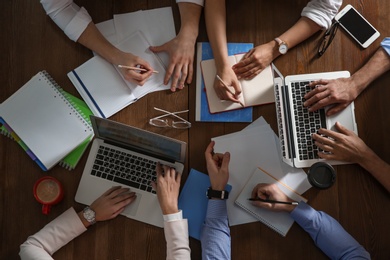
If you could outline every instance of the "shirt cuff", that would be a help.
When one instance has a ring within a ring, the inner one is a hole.
[[[169,222],[173,221],[182,220],[183,218],[182,214],[182,210],[179,210],[179,212],[171,214],[163,215],[163,218],[165,222]]]
[[[307,204],[305,202],[301,201],[290,214],[290,216],[301,226],[315,218],[314,217],[314,216],[317,212],[317,211]]]
[[[176,0],[177,3],[181,3],[179,2],[186,3],[191,3],[199,5],[203,7],[204,5],[204,0]]]
[[[386,37],[386,39],[385,37],[381,43],[382,48],[386,51],[389,56],[390,56],[390,37]]]
[[[210,199],[209,199],[208,203],[207,214],[206,218],[217,218],[226,217],[227,215],[227,211],[226,200]]]

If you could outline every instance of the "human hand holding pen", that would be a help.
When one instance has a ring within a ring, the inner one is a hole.
[[[236,103],[239,103],[239,97],[241,93],[241,89],[238,81],[236,76],[233,71],[229,67],[229,69],[226,73],[225,71],[217,73],[218,77],[215,78],[214,84],[214,88],[217,95],[219,99],[224,100],[229,100]],[[229,88],[229,87],[233,87],[235,93],[232,92]],[[217,78],[219,77],[220,79]]]
[[[270,200],[286,202],[295,202],[282,192],[279,187],[275,184],[270,184],[260,183],[255,186],[251,194],[251,198],[259,198],[265,200]],[[256,206],[274,211],[283,211],[290,212],[294,209],[296,205],[279,203],[264,202],[259,200],[257,201],[252,201],[252,204]]]
[[[122,53],[119,57],[115,59],[114,64],[119,65],[131,67],[137,67],[137,68],[146,70],[147,71],[136,70],[124,68],[120,68],[120,70],[124,78],[128,81],[135,83],[140,86],[144,85],[148,78],[152,75],[154,70],[153,69],[149,64],[149,63],[141,58],[130,53],[126,53],[122,52]]]

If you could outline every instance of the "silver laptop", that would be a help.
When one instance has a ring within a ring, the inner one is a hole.
[[[310,167],[314,163],[325,160],[319,158],[317,154],[319,150],[317,146],[315,146],[312,138],[312,134],[317,132],[318,128],[323,128],[335,130],[335,123],[339,122],[348,129],[354,131],[357,135],[357,125],[355,120],[354,107],[353,102],[341,112],[331,116],[326,116],[327,108],[321,109],[315,112],[310,112],[303,105],[304,100],[303,96],[311,89],[308,85],[311,81],[322,79],[332,79],[350,77],[349,71],[340,71],[320,73],[295,75],[284,77],[272,63],[273,74],[277,119],[280,143],[283,161],[292,166],[298,168]],[[344,164],[347,162],[333,161],[326,161],[333,165]]]
[[[183,171],[187,143],[106,119],[91,116],[91,120],[95,136],[79,185],[75,198],[77,202],[89,205],[97,198],[110,188],[119,185],[130,188],[130,191],[136,192],[137,196],[136,200],[125,208],[122,214],[130,218],[163,228],[163,219],[156,193],[151,186],[151,181],[156,180],[156,174],[155,169],[157,162],[173,167],[181,174]]]

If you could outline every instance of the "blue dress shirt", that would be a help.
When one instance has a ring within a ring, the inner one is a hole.
[[[386,51],[389,56],[390,56],[390,37],[386,37],[386,39],[385,37],[381,43],[381,45],[385,51]]]
[[[214,260],[227,259],[231,259],[231,247],[230,230],[228,222],[227,209],[226,204],[226,200],[209,200],[208,205],[207,212],[201,235],[202,255],[202,259],[205,260],[216,259]]]

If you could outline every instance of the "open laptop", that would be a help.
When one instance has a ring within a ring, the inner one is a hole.
[[[326,112],[327,108],[321,109],[315,112],[310,112],[303,106],[304,100],[303,96],[311,89],[308,85],[309,82],[321,79],[332,79],[350,77],[349,71],[340,71],[320,73],[295,75],[284,77],[272,63],[272,69],[274,81],[274,88],[279,136],[283,161],[292,166],[298,168],[310,167],[314,163],[325,160],[318,157],[318,147],[314,145],[312,134],[317,132],[318,128],[323,128],[335,130],[335,123],[339,122],[344,126],[357,134],[357,125],[355,120],[354,107],[353,102],[341,112],[331,116],[326,116]],[[333,161],[326,161],[333,165],[344,164],[347,162]]]
[[[183,171],[187,143],[106,119],[91,116],[91,120],[95,136],[79,185],[75,198],[77,202],[89,205],[97,198],[110,188],[117,185],[130,188],[130,191],[136,192],[137,197],[135,201],[126,207],[122,214],[130,218],[163,228],[163,219],[156,193],[152,188],[150,182],[156,180],[156,173],[155,168],[157,162],[169,166],[174,167],[180,175]]]

